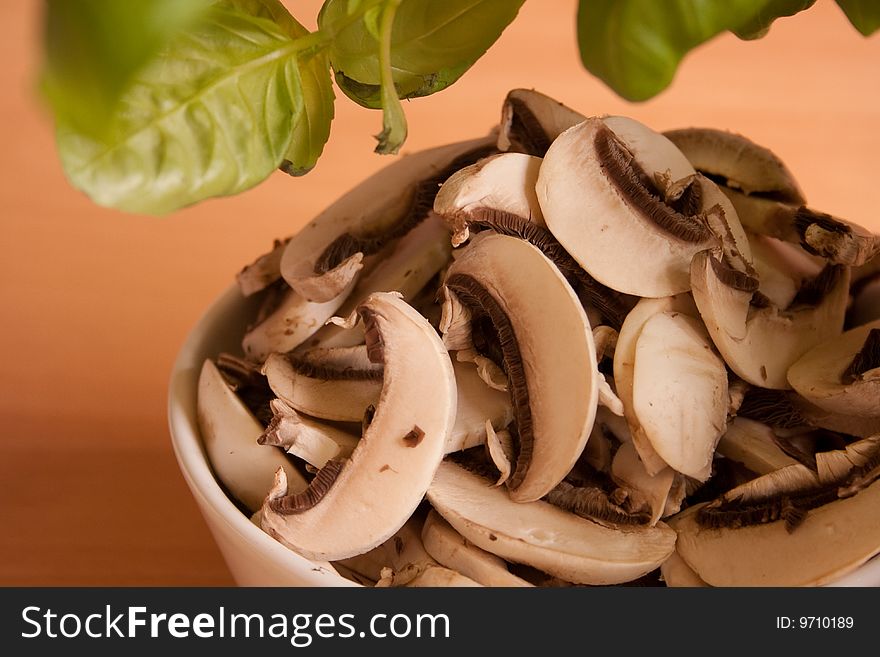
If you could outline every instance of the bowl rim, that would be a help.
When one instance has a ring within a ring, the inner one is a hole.
[[[202,443],[196,412],[196,398],[198,374],[205,358],[216,356],[208,346],[221,322],[248,304],[234,282],[211,303],[189,332],[176,356],[169,380],[167,414],[173,449],[180,469],[204,517],[204,507],[213,509],[218,520],[264,558],[271,560],[276,567],[296,573],[303,586],[361,586],[337,573],[328,571],[291,550],[253,524],[231,501],[214,476]],[[847,574],[825,585],[832,587],[880,587],[880,554]],[[239,324],[230,326],[230,331],[238,340],[244,327],[243,318]]]
[[[205,358],[215,356],[209,344],[220,322],[248,303],[234,283],[218,296],[208,307],[187,335],[174,361],[168,385],[167,415],[173,450],[181,472],[203,515],[205,507],[214,510],[216,520],[223,523],[227,529],[254,550],[263,559],[268,559],[277,567],[296,574],[303,586],[360,586],[335,572],[328,572],[326,568],[306,559],[267,534],[259,528],[232,502],[215,477],[203,446],[197,418],[196,403],[198,376]],[[207,521],[215,542],[220,548],[220,542]]]

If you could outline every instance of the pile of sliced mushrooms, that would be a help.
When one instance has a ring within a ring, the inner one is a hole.
[[[880,239],[856,224],[810,208],[789,169],[770,150],[734,133],[691,127],[661,134],[628,117],[583,115],[534,90],[516,89],[505,98],[500,125],[489,136],[406,155],[343,196],[300,231],[242,270],[236,278],[243,295],[262,297],[239,354],[224,353],[204,363],[198,390],[199,423],[212,468],[230,496],[265,532],[299,554],[360,584],[382,586],[568,586],[573,585],[794,586],[830,584],[880,553]]]

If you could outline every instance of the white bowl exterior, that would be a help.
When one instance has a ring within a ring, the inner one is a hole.
[[[237,353],[247,320],[254,315],[252,302],[242,297],[234,284],[213,303],[188,336],[174,364],[169,387],[169,422],[173,446],[181,471],[236,582],[241,586],[359,586],[334,571],[319,566],[290,550],[266,534],[246,518],[229,499],[214,477],[202,445],[196,413],[196,394],[199,371],[205,358],[214,357],[222,351]],[[829,585],[837,587],[880,587],[880,557],[876,557],[861,567]]]
[[[169,423],[173,446],[179,466],[201,512],[236,582],[241,586],[357,586],[332,570],[317,565],[290,550],[266,534],[249,520],[230,500],[215,478],[203,448],[198,426],[196,400],[199,371],[205,358],[213,358],[222,351],[237,352],[246,323],[252,315],[253,303],[243,298],[236,287],[232,286],[212,304],[188,336],[174,364],[169,384]]]

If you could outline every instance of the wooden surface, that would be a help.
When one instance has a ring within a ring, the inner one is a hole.
[[[331,141],[315,171],[300,180],[277,173],[256,189],[234,198],[214,200],[163,219],[128,215],[97,207],[66,183],[55,155],[50,120],[33,96],[34,73],[38,66],[39,2],[0,2],[0,124],[2,152],[0,159],[0,299],[3,353],[0,374],[0,585],[220,585],[232,582],[177,469],[165,424],[166,380],[178,346],[200,313],[232,280],[237,270],[265,250],[274,238],[290,234],[344,190],[388,161],[371,153],[381,117],[340,97]],[[877,163],[880,141],[880,37],[862,39],[829,0],[820,0],[812,10],[777,24],[766,39],[746,44],[725,36],[690,54],[671,89],[648,103],[633,105],[620,100],[579,66],[574,40],[574,0],[530,0],[499,42],[460,82],[436,96],[406,104],[410,129],[409,150],[484,133],[497,121],[501,102],[509,87],[536,87],[585,113],[627,113],[659,130],[696,124],[736,130],[777,151],[800,180],[812,205],[879,230]],[[313,23],[320,2],[287,2],[307,24]]]

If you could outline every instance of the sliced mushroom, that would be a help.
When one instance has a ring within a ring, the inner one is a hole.
[[[665,562],[660,566],[661,576],[667,587],[674,588],[697,587],[705,587],[710,586],[697,575],[697,574],[680,556],[677,552],[673,552]]]
[[[583,121],[586,117],[552,98],[534,90],[524,89],[513,89],[507,95],[503,104],[498,143],[499,150],[521,152],[542,157],[556,137],[566,129]]]
[[[315,302],[327,302],[349,292],[361,268],[363,259],[403,236],[428,216],[440,183],[455,171],[494,151],[493,136],[429,149],[401,158],[372,176],[343,196],[314,219],[291,240],[284,252],[281,263],[281,273],[290,286],[305,299]]]
[[[465,449],[485,443],[487,435],[487,423],[494,428],[501,429],[509,425],[514,416],[509,396],[505,393],[491,388],[485,384],[473,364],[453,361],[453,368],[455,373],[457,394],[457,411],[454,426],[445,449],[446,453]]]
[[[700,481],[709,479],[716,444],[726,428],[728,402],[727,373],[724,363],[716,354],[708,334],[700,321],[681,313],[662,312],[654,315],[646,321],[637,339],[633,380],[633,410],[639,425],[658,456],[674,470]]]
[[[686,128],[667,131],[663,133],[688,159],[695,169],[708,176],[723,186],[740,191],[745,194],[774,198],[796,204],[803,204],[805,199],[795,178],[783,162],[771,151],[736,133],[709,128]]]
[[[241,293],[245,296],[250,296],[266,288],[281,279],[280,263],[283,252],[291,238],[283,240],[275,240],[271,251],[259,257],[252,263],[244,267],[236,276],[236,280]]]
[[[663,297],[690,290],[688,266],[694,254],[720,242],[707,215],[724,211],[716,202],[705,207],[701,192],[712,184],[694,176],[694,169],[670,141],[639,123],[622,117],[592,118],[566,131],[556,139],[543,160],[536,190],[548,226],[556,238],[593,278],[615,290],[644,297]],[[737,223],[735,216],[731,213],[717,221]],[[620,253],[632,254],[632,258],[621,258]]]
[[[358,438],[349,433],[299,414],[290,406],[280,399],[275,399],[270,404],[273,414],[273,419],[258,439],[258,444],[282,447],[290,454],[299,458],[315,468],[320,469],[330,460],[348,459],[357,446]]]
[[[808,511],[795,531],[789,531],[784,520],[746,526],[709,528],[701,525],[698,519],[705,504],[690,507],[669,522],[678,531],[677,552],[700,577],[712,586],[803,586],[827,584],[854,570],[880,552],[880,523],[876,522],[876,510],[880,501],[880,482],[875,482],[854,495],[836,500]]]
[[[533,585],[510,572],[506,563],[503,559],[472,544],[459,534],[433,509],[428,515],[422,529],[422,540],[428,553],[441,564],[485,586],[522,587],[529,587]]]
[[[448,263],[451,249],[448,232],[442,220],[434,214],[429,214],[426,218],[398,241],[385,257],[368,273],[363,274],[346,300],[335,313],[344,317],[349,316],[360,301],[373,293],[396,291],[409,301]],[[344,347],[362,344],[364,340],[363,332],[359,325],[347,330],[339,325],[330,323],[317,330],[306,343],[311,347]]]
[[[212,361],[205,359],[200,373],[197,396],[197,409],[200,433],[213,471],[229,492],[252,512],[260,508],[267,493],[272,486],[273,475],[279,467],[287,473],[291,490],[300,491],[306,488],[307,482],[286,459],[282,451],[274,448],[258,445],[257,440],[263,431],[263,427],[230,388]]]
[[[802,206],[792,205],[775,200],[745,195],[733,190],[725,190],[736,210],[743,226],[750,231],[771,236],[800,246],[809,253],[825,258],[831,263],[852,266],[860,266],[876,257],[880,252],[880,237],[860,225]]]
[[[527,564],[568,581],[586,584],[617,584],[635,579],[657,568],[674,550],[675,534],[662,522],[653,527],[644,526],[610,529],[541,501],[516,503],[501,489],[491,487],[492,481],[469,471],[460,465],[447,460],[441,464],[427,494],[432,505],[457,532],[474,545],[509,561]]]
[[[615,454],[611,466],[611,475],[614,480],[627,491],[630,497],[637,496],[643,499],[651,510],[650,524],[655,525],[667,512],[667,507],[676,477],[675,473],[669,466],[653,476],[648,473],[640,459],[632,441],[621,444]]]
[[[698,314],[692,298],[687,293],[660,299],[642,299],[627,316],[619,334],[614,356],[614,377],[617,395],[623,404],[625,417],[636,449],[649,474],[655,475],[668,465],[655,451],[635,412],[633,397],[633,388],[636,348],[638,338],[647,321],[655,315],[667,311],[684,313],[693,316]]]
[[[335,314],[351,289],[326,302],[318,303],[308,301],[294,291],[285,287],[281,293],[281,299],[276,308],[246,333],[243,339],[242,346],[247,357],[253,361],[263,363],[271,353],[283,353],[293,350],[306,340]]]
[[[458,247],[469,238],[469,227],[472,221],[479,225],[494,218],[513,217],[543,228],[544,222],[535,192],[535,187],[541,162],[540,158],[518,153],[505,153],[489,157],[456,172],[443,183],[434,201],[433,211],[441,216],[452,231],[452,245]]]
[[[788,370],[788,381],[797,392],[812,403],[831,413],[880,418],[880,319],[873,322],[850,330],[828,341],[820,343],[802,355]]]
[[[510,432],[505,430],[496,433],[492,427],[491,422],[487,421],[485,426],[486,432],[486,449],[488,456],[501,474],[493,486],[499,486],[505,483],[511,474],[511,463],[514,459],[514,454],[513,439]]]
[[[261,368],[275,395],[300,413],[323,419],[353,422],[360,422],[367,408],[378,403],[383,386],[383,373],[374,369],[365,370],[324,368],[316,370],[297,358],[282,354],[272,353]]]
[[[737,134],[707,128],[688,128],[664,133],[684,154],[695,168],[720,184],[733,203],[743,225],[753,232],[778,238],[801,246],[809,252],[827,258],[833,263],[854,266],[861,265],[880,253],[880,237],[860,226],[805,207],[805,198],[792,174],[782,161],[769,150]]]
[[[695,255],[691,267],[694,299],[711,337],[726,362],[736,374],[750,383],[766,388],[785,389],[789,387],[786,375],[788,368],[804,353],[813,346],[839,334],[842,330],[848,296],[849,269],[841,266],[828,266],[815,278],[802,285],[791,306],[783,310],[762,297],[760,306],[753,305],[758,280],[728,266],[718,252],[708,250]]]
[[[452,242],[457,248],[468,239],[472,230],[490,230],[525,240],[537,247],[551,260],[588,305],[615,327],[621,324],[626,311],[621,295],[594,280],[563,247],[545,226],[540,206],[535,193],[535,186],[541,162],[540,158],[517,153],[504,153],[481,161],[456,173],[444,183],[435,201],[434,211],[443,216],[453,234]]]
[[[717,446],[718,454],[738,462],[754,472],[761,475],[795,464],[796,461],[779,448],[773,430],[768,426],[759,422],[743,417],[736,417],[731,421]]]
[[[816,473],[821,484],[832,484],[840,481],[847,477],[854,469],[866,467],[880,452],[880,434],[851,443],[842,449],[819,452],[815,454]]]
[[[454,570],[440,566],[429,566],[404,585],[408,587],[479,587],[483,585],[466,576]]]
[[[441,459],[455,418],[456,396],[454,375],[449,357],[439,337],[429,323],[395,294],[378,292],[365,300],[357,310],[366,327],[367,348],[372,359],[384,364],[382,391],[372,418],[350,459],[344,462],[331,461],[318,473],[304,494],[290,494],[282,476],[263,505],[263,528],[284,544],[308,558],[338,560],[365,552],[391,537],[412,514],[424,496]]]
[[[804,282],[817,276],[826,263],[808,254],[795,245],[762,235],[748,234],[754,257],[755,273],[758,279],[758,291],[773,304],[781,308],[787,308],[794,300],[800,288]]]
[[[373,582],[379,581],[382,577],[382,569],[389,568],[396,572],[410,571],[414,568],[419,571],[430,565],[439,565],[426,550],[421,537],[425,515],[417,511],[390,537],[379,545],[364,553],[333,562],[334,567],[342,566]]]
[[[497,234],[477,235],[448,270],[444,285],[475,313],[487,316],[499,336],[519,438],[519,450],[514,471],[507,483],[512,499],[521,502],[539,499],[564,478],[584,448],[595,415],[598,398],[598,371],[591,329],[579,301],[555,266],[535,247],[519,239]]]

